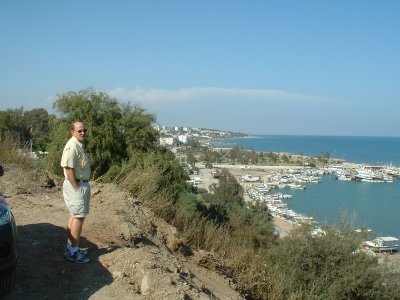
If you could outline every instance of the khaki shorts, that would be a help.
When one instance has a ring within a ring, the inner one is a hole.
[[[85,182],[79,182],[79,188],[77,191],[66,178],[63,183],[63,195],[65,203],[69,211],[71,216],[77,218],[82,218],[86,217],[89,213],[90,191],[90,187],[89,183]]]

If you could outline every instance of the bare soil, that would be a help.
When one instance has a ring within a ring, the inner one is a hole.
[[[193,251],[183,244],[175,228],[158,218],[137,199],[133,198],[128,192],[112,184],[101,184],[91,181],[92,195],[90,213],[85,222],[80,246],[87,249],[91,260],[89,264],[77,264],[66,261],[63,254],[66,243],[66,225],[68,214],[63,201],[61,188],[62,182],[48,177],[44,172],[36,171],[27,172],[15,167],[10,166],[5,168],[5,175],[0,178],[0,189],[5,195],[17,222],[19,234],[20,256],[18,262],[16,288],[3,299],[189,299],[244,299],[237,290],[235,282],[225,274],[217,271],[217,259],[210,253]]]

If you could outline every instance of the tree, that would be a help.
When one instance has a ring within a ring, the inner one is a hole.
[[[257,152],[253,149],[252,149],[249,154],[251,163],[253,164],[257,164],[258,162],[259,157],[258,156]]]
[[[36,108],[29,111],[24,111],[22,107],[17,109],[10,109],[7,111],[0,112],[0,132],[8,132],[17,137],[21,145],[31,143],[33,150],[38,151],[38,150],[45,151],[49,139],[50,125],[55,116],[50,116],[46,110],[42,108]]]
[[[280,282],[285,282],[279,298],[286,299],[394,299],[387,292],[393,293],[384,287],[393,281],[389,277],[398,278],[394,273],[386,278],[383,277],[376,258],[357,251],[360,241],[354,234],[346,235],[333,228],[324,228],[324,234],[316,235],[313,226],[303,226],[278,243],[274,251],[270,251],[265,259],[265,267],[264,274],[272,281],[271,286],[279,286]]]
[[[230,174],[227,170],[222,170],[222,173],[218,180],[218,184],[214,184],[211,188],[213,192],[213,194],[206,198],[208,199],[209,203],[208,217],[218,223],[227,223],[229,220],[229,215],[231,211],[233,206],[240,205],[238,206],[243,206],[244,202],[243,193],[243,189],[240,185],[236,180],[234,176]]]
[[[242,155],[243,155],[243,151],[240,147],[236,146],[234,147],[233,148],[229,150],[229,155],[232,160],[237,161],[241,161]]]
[[[191,165],[189,166],[194,167],[196,162],[196,159],[193,153],[194,152],[189,151],[187,154],[187,158],[186,158],[188,165]]]
[[[8,127],[9,131],[16,135],[21,143],[28,141],[30,138],[30,134],[29,130],[26,126],[24,120],[24,112],[23,107],[21,107],[17,109],[9,109],[7,112],[9,117],[8,118]]]
[[[54,104],[54,108],[58,111],[61,117],[56,123],[52,135],[52,141],[48,158],[49,165],[53,171],[59,170],[59,161],[63,146],[70,136],[70,127],[72,122],[78,119],[84,121],[88,128],[88,132],[89,136],[86,148],[91,158],[93,168],[92,176],[96,178],[106,173],[112,164],[120,164],[123,160],[128,160],[135,151],[147,151],[155,148],[157,137],[157,132],[151,127],[151,123],[155,121],[155,117],[150,114],[145,114],[143,109],[138,106],[133,108],[129,105],[121,105],[116,99],[112,99],[107,93],[95,91],[94,89],[89,88],[76,92],[73,91],[58,95],[58,97]]]
[[[130,104],[122,105],[122,114],[120,123],[120,127],[123,134],[128,147],[128,153],[132,153],[136,151],[146,151],[155,149],[156,147],[159,136],[157,131],[151,126],[156,120],[155,115],[151,114],[146,114],[144,109],[138,105],[135,105],[133,108]]]
[[[10,130],[10,118],[9,113],[8,113],[5,111],[0,111],[0,132],[3,133]]]
[[[30,137],[29,138],[32,143],[33,150],[38,151],[45,151],[50,140],[49,138],[50,126],[54,120],[55,116],[50,116],[46,110],[42,108],[38,108],[30,110],[24,113],[23,118],[23,122],[25,127],[29,132]]]
[[[271,163],[276,163],[278,161],[279,157],[279,155],[275,153],[271,152],[267,152],[266,155],[267,158],[271,161],[273,162]]]
[[[321,162],[321,163],[325,163],[325,164],[329,162],[330,156],[329,152],[326,151],[325,153],[323,150],[317,158],[317,160]]]
[[[282,161],[285,163],[289,163],[290,160],[288,156],[284,153],[281,157]]]

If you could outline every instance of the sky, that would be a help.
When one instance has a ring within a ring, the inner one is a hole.
[[[53,114],[53,104],[59,94],[90,88],[107,93],[118,101],[142,106],[149,113],[155,114],[159,125],[208,128],[256,134],[331,135],[360,136],[400,136],[400,1],[342,0],[329,1],[315,0],[247,0],[167,0],[126,1],[72,0],[0,0],[0,110],[44,108]]]

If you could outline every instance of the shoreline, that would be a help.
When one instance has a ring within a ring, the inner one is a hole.
[[[264,185],[262,178],[275,176],[275,174],[290,174],[292,170],[310,170],[310,167],[286,165],[278,166],[239,165],[227,164],[217,164],[213,165],[213,169],[206,169],[203,164],[198,164],[199,170],[199,175],[201,182],[197,185],[208,190],[209,185],[213,183],[217,183],[218,179],[214,178],[212,172],[216,169],[225,169],[236,178],[239,184],[246,190],[252,192],[244,194],[246,201],[254,202],[257,199],[270,199],[270,195],[262,196],[262,194],[260,186]],[[275,209],[271,212],[276,230],[280,237],[283,237],[287,235],[304,221],[311,220],[313,218],[297,214],[293,220],[293,215],[296,215],[296,213],[290,210],[290,215],[282,215],[281,213],[275,214]],[[349,163],[348,162],[338,165],[333,165],[329,167],[325,167],[317,168],[318,171],[327,172],[323,174],[327,174],[336,168],[341,168],[349,170],[354,170],[358,168],[365,167],[365,165],[356,163]],[[242,177],[259,177],[258,181],[248,181]],[[394,167],[395,171],[400,173],[400,168]],[[254,197],[254,193],[261,193]],[[267,187],[268,183],[265,182],[265,186]],[[260,187],[260,192],[256,191]]]
[[[295,229],[298,225],[291,223],[284,219],[276,216],[273,216],[273,220],[276,230],[280,237],[281,238],[282,238],[288,235],[291,231]]]
[[[227,169],[238,181],[243,187],[243,184],[240,179],[243,175],[249,174],[252,176],[257,176],[261,177],[265,175],[268,171],[274,171],[294,169],[303,169],[306,167],[298,166],[249,166],[239,165],[219,164],[215,164],[213,169],[205,169],[204,165],[198,165],[199,169],[199,174],[202,178],[202,182],[198,184],[198,186],[207,189],[210,184],[218,182],[218,179],[213,178],[212,171],[216,168],[223,169]],[[297,225],[277,216],[273,216],[273,220],[276,230],[280,237],[283,237],[289,234]]]

